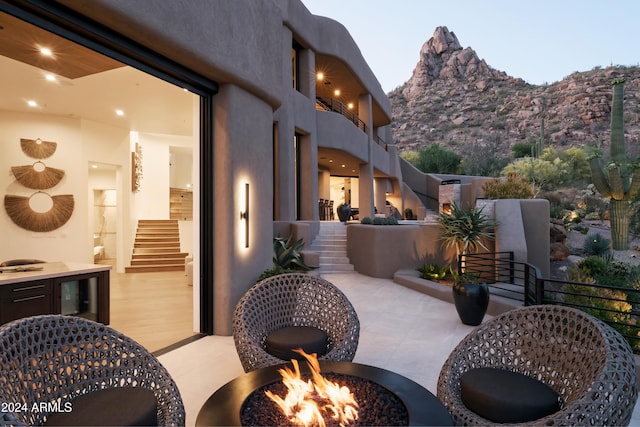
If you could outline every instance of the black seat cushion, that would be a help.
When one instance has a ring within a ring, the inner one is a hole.
[[[99,390],[77,397],[66,405],[63,404],[59,411],[50,415],[44,425],[52,426],[158,426],[157,413],[157,401],[153,391],[140,387],[122,387]]]
[[[477,368],[464,373],[460,378],[461,398],[466,407],[477,414],[491,421],[501,423],[516,423],[532,421],[554,413],[561,409],[561,398],[557,393],[545,384],[541,382],[522,374],[501,369],[491,368]]]
[[[304,360],[303,356],[292,350],[300,348],[308,354],[316,353],[319,358],[327,352],[328,342],[328,338],[327,333],[315,327],[305,326],[295,326],[293,327],[287,327],[276,330],[270,333],[265,340],[265,350],[270,354],[282,360],[292,360],[290,359]]]

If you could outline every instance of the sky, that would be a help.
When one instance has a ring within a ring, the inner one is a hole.
[[[363,56],[387,93],[408,81],[418,61],[421,47],[431,37],[438,26],[445,26],[456,35],[463,48],[470,47],[491,67],[535,85],[557,82],[576,71],[588,71],[597,66],[606,67],[610,65],[640,65],[640,0],[628,0],[612,2],[604,0],[392,0],[301,0],[312,14],[329,17],[344,25],[360,48]]]

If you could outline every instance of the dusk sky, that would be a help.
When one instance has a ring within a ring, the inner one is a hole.
[[[386,93],[408,81],[418,60],[421,47],[433,34],[436,27],[445,26],[456,35],[462,47],[470,47],[493,68],[536,85],[556,82],[576,71],[587,71],[599,66],[640,64],[640,1],[628,0],[613,3],[600,0],[540,0],[536,1],[502,0],[460,0],[453,2],[425,0],[301,0],[313,14],[329,17],[343,24],[354,39]]]

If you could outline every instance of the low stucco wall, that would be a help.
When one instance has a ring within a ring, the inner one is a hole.
[[[369,276],[383,278],[393,278],[394,273],[401,269],[407,269],[418,268],[427,263],[442,265],[452,264],[455,259],[455,250],[443,248],[440,239],[440,226],[434,223],[407,225],[373,225],[353,224],[347,225],[347,254],[356,271]]]
[[[456,265],[454,249],[443,247],[440,237],[440,227],[436,222],[411,225],[406,224],[393,226],[350,224],[347,229],[347,254],[356,271],[373,277],[392,278],[395,272],[402,269],[416,269],[427,263],[439,265]],[[490,211],[497,223],[495,241],[486,242],[489,251],[513,251],[516,261],[529,263],[539,268],[543,277],[549,277],[549,201],[538,199],[527,200],[511,199],[493,201]]]

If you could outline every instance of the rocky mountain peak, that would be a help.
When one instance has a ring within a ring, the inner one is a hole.
[[[439,80],[460,80],[475,83],[477,88],[483,90],[491,85],[492,80],[502,80],[509,77],[504,73],[491,69],[484,60],[479,58],[475,51],[469,47],[463,49],[454,32],[449,31],[446,26],[438,26],[432,36],[421,48],[419,61],[414,70],[412,76],[405,86],[403,95],[409,98],[423,92],[426,87]]]
[[[461,154],[469,152],[471,145],[487,150],[489,145],[494,156],[510,157],[511,146],[519,142],[531,143],[540,139],[542,122],[544,117],[545,145],[560,149],[576,146],[604,147],[608,143],[611,94],[611,79],[625,76],[625,139],[628,146],[634,148],[633,158],[640,150],[640,66],[612,66],[604,68],[595,66],[592,70],[574,73],[557,82],[538,86],[528,84],[521,79],[512,77],[501,71],[490,68],[470,47],[462,48],[455,34],[444,27],[437,27],[431,38],[422,46],[419,60],[409,80],[388,94],[392,104],[392,128],[395,142],[403,149],[410,150],[433,143],[442,144]]]

